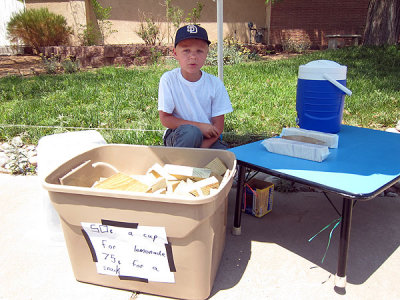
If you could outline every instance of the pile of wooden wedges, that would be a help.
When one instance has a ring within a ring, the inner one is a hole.
[[[231,172],[219,158],[215,158],[203,167],[195,167],[171,164],[167,164],[161,165],[156,163],[142,175],[129,175],[121,172],[117,172],[113,175],[107,178],[102,178],[92,186],[93,188],[118,190],[159,194],[169,194],[182,195],[190,197],[196,197],[212,195],[218,192],[220,185],[224,182],[229,180],[229,176]]]

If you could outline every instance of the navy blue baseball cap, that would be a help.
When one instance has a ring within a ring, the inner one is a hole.
[[[176,33],[174,46],[176,47],[178,43],[184,40],[189,39],[198,39],[206,41],[208,45],[211,43],[208,39],[208,35],[206,30],[203,28],[197,25],[189,24],[191,25],[186,25],[178,29]]]

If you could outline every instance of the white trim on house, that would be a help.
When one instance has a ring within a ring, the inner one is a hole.
[[[3,6],[0,10],[0,54],[13,54],[16,50],[11,47],[11,43],[8,38],[6,28],[7,30],[7,24],[11,18],[13,14],[18,12],[24,9],[24,3],[17,0],[1,0]]]

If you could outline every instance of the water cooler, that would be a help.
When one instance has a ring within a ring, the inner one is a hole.
[[[352,92],[346,87],[346,79],[347,67],[339,64],[333,61],[325,60],[316,60],[300,66],[298,76],[296,103],[297,117],[297,121],[300,128],[330,133],[336,133],[340,131],[340,127],[342,120],[345,95],[351,95]]]

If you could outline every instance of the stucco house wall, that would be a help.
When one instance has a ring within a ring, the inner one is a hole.
[[[151,17],[160,25],[164,43],[171,42],[171,38],[168,38],[168,28],[166,20],[166,9],[162,0],[155,1],[151,0],[98,0],[103,7],[107,7],[111,6],[111,16],[109,21],[112,23],[112,29],[117,31],[105,39],[105,44],[120,44],[143,43],[143,40],[138,36],[136,32],[144,16]],[[228,36],[235,37],[243,42],[247,42],[249,33],[247,25],[250,21],[259,27],[265,27],[266,20],[265,19],[267,6],[263,0],[244,1],[242,0],[224,0],[224,36]],[[77,34],[88,21],[94,19],[93,10],[89,0],[26,0],[26,8],[33,8],[47,7],[52,12],[63,15],[66,19],[69,26],[73,28],[76,37],[72,39],[73,44],[78,44]],[[199,22],[202,26],[206,28],[209,34],[209,38],[213,41],[217,41],[217,13],[216,2],[209,0],[203,0],[204,7]],[[196,4],[197,0],[174,0],[171,4],[184,10],[185,17]],[[170,36],[174,35],[174,29],[171,24],[171,29]]]
[[[171,37],[168,39],[168,26],[166,20],[166,8],[163,0],[138,0],[134,1],[128,0],[98,0],[103,7],[111,6],[112,8],[110,21],[113,23],[113,29],[117,30],[117,33],[113,34],[107,39],[107,43],[118,44],[140,43],[144,41],[136,34],[136,30],[143,19],[143,15],[147,16],[151,16],[160,24],[164,43],[171,42]],[[250,1],[236,0],[224,0],[224,35],[233,37],[236,31],[236,37],[242,41],[248,41],[247,23],[251,21],[261,27],[265,27],[265,14],[266,6],[264,0],[254,0]],[[200,0],[204,5],[199,22],[208,31],[210,40],[217,41],[217,3],[211,0]],[[185,17],[196,5],[197,0],[173,0],[172,5],[183,9]],[[175,29],[171,25],[170,36],[174,37]]]
[[[315,47],[327,46],[326,34],[343,33],[351,33],[362,34],[364,30],[369,0],[311,0],[307,1],[291,0],[282,0],[273,5],[265,4],[265,0],[224,0],[224,37],[231,37],[243,42],[249,42],[249,32],[248,23],[253,22],[256,28],[261,28],[264,35],[263,42],[272,45],[279,45],[290,36],[299,39],[308,39]],[[115,32],[106,38],[105,44],[122,44],[143,43],[142,39],[138,36],[136,32],[144,16],[153,17],[160,26],[163,38],[163,43],[170,43],[175,30],[171,24],[169,36],[166,18],[166,9],[163,0],[98,0],[103,7],[112,6],[110,21]],[[77,33],[87,24],[88,20],[94,20],[94,15],[90,0],[26,0],[26,8],[48,7],[50,11],[63,15],[76,34],[71,43],[78,45]],[[199,23],[207,29],[210,40],[217,41],[217,3],[212,0],[172,0],[172,5],[183,9],[185,17],[196,6],[196,2],[200,1],[204,6]],[[252,39],[254,43],[254,30]]]

